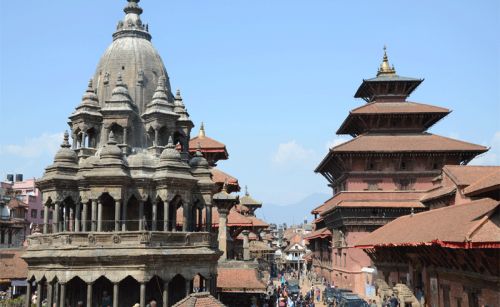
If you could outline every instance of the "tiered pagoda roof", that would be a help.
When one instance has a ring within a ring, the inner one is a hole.
[[[202,153],[205,157],[211,166],[215,166],[218,160],[227,160],[229,157],[225,144],[207,136],[205,130],[204,123],[201,123],[201,125],[198,136],[192,138],[189,142],[189,153],[194,154],[199,147]]]

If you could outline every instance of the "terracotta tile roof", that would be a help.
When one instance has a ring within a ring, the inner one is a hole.
[[[423,193],[422,192],[408,191],[342,191],[330,199],[320,208],[320,213],[322,217],[328,212],[332,210],[342,201],[363,201],[386,202],[388,207],[397,207],[397,202],[418,201],[421,197]],[[368,203],[366,206],[370,206]]]
[[[262,220],[254,216],[245,216],[251,220],[254,227],[262,227],[266,228],[269,227],[269,224]]]
[[[318,206],[311,211],[311,214],[320,214],[324,209],[326,205],[334,196],[331,197],[331,198],[326,201],[322,204]]]
[[[173,307],[221,307],[226,305],[219,301],[208,292],[199,292],[197,293],[193,293],[186,297],[180,301],[173,305]]]
[[[217,152],[226,152],[226,148],[225,144],[222,143],[211,138],[206,136],[202,137],[196,136],[189,141],[189,150],[195,152],[200,144],[202,151]]]
[[[487,151],[486,147],[441,136],[425,133],[419,134],[364,134],[330,149],[330,153],[343,152],[375,152],[379,153],[390,152],[419,152],[468,151],[480,153]]]
[[[390,208],[426,208],[422,203],[418,201],[406,200],[399,200],[383,201],[361,200],[363,201],[357,200],[347,200],[341,201],[337,204],[337,207],[367,207]]]
[[[487,198],[462,204],[445,207],[412,215],[402,216],[369,234],[354,244],[358,247],[367,248],[390,246],[412,246],[437,244],[444,247],[457,248],[500,248],[500,212],[499,208],[500,202]]]
[[[24,253],[24,249],[4,249],[0,251],[0,280],[21,279],[26,279],[28,272],[27,267],[27,263],[20,257]]]
[[[481,193],[490,191],[495,190],[500,194],[500,167],[491,174],[483,177],[474,183],[470,185],[464,189],[464,193],[469,196],[476,195]]]
[[[250,251],[258,252],[262,251],[267,252],[274,252],[274,249],[268,246],[265,242],[261,241],[251,241],[249,247]]]
[[[310,233],[305,236],[305,239],[310,240],[320,238],[324,238],[331,237],[332,235],[331,231],[326,228],[321,228]]]
[[[258,236],[253,232],[250,232],[249,235],[249,241],[253,241],[258,240]],[[238,240],[242,240],[244,239],[244,235],[241,233],[235,238]]]
[[[295,234],[290,240],[289,239],[290,245],[297,244],[302,244],[303,238],[303,236],[299,234]]]
[[[235,207],[238,212],[241,213],[245,213],[249,212],[248,206],[247,208],[245,205],[236,205]]]
[[[443,171],[457,186],[465,186],[470,185],[478,181],[478,179],[483,178],[496,172],[498,173],[500,170],[500,166],[482,166],[448,165],[443,166]]]
[[[212,177],[212,181],[218,184],[223,185],[227,180],[227,184],[234,187],[233,190],[238,191],[240,190],[240,185],[239,187],[238,179],[224,172],[217,168],[211,168]]]
[[[25,208],[25,209],[29,208],[29,205],[21,201],[16,198],[13,198],[8,202],[7,206],[11,209],[20,208]]]
[[[218,267],[217,284],[217,288],[221,290],[218,291],[227,292],[240,292],[265,293],[266,291],[266,284],[259,279],[257,273],[257,269],[247,268],[228,268]]]
[[[456,192],[456,187],[454,186],[440,186],[438,187],[428,191],[420,200],[422,201],[420,202],[427,202],[433,200],[438,199],[445,196],[452,195]]]
[[[376,102],[368,103],[364,105],[354,109],[349,112],[355,114],[385,114],[418,113],[450,113],[449,109],[431,105],[407,101],[403,101],[399,102]]]

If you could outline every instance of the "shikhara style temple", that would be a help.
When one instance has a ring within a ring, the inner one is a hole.
[[[237,196],[229,194],[230,189],[239,190],[238,182],[217,182],[212,173],[216,160],[228,157],[225,148],[210,148],[202,135],[190,143],[190,133],[193,126],[179,91],[173,94],[165,67],[160,56],[152,44],[148,25],[142,22],[140,16],[142,12],[137,0],[127,0],[124,19],[118,23],[112,42],[103,55],[79,105],[69,118],[72,142],[66,132],[60,150],[37,184],[43,195],[45,217],[43,229],[29,237],[27,250],[23,257],[28,264],[28,280],[30,285],[36,283],[37,307],[46,299],[48,305],[75,306],[80,302],[89,307],[100,305],[106,301],[114,306],[131,306],[138,302],[143,307],[153,298],[161,306],[171,306],[197,289],[216,296],[217,264],[220,256],[226,253],[226,233],[227,207],[237,202]],[[218,207],[217,226],[220,230],[220,247],[212,227],[214,205]],[[34,290],[28,285],[26,306],[30,306],[29,300]],[[48,220],[49,212],[53,214],[52,224]]]
[[[339,287],[352,289],[359,294],[370,296],[374,290],[375,269],[369,256],[361,249],[354,248],[355,243],[378,228],[401,216],[415,214],[428,210],[428,205],[420,201],[428,190],[435,188],[434,181],[441,173],[441,169],[446,165],[465,165],[478,155],[487,151],[486,147],[429,133],[429,128],[450,113],[448,109],[431,105],[408,101],[408,97],[424,80],[397,75],[395,68],[389,64],[389,60],[384,48],[383,60],[375,78],[364,79],[353,97],[365,100],[366,104],[352,110],[336,132],[353,136],[351,140],[330,149],[315,171],[323,175],[332,189],[333,196],[311,212],[315,215],[315,230],[307,238],[313,251],[312,266],[316,273]],[[419,232],[418,228],[411,231]]]

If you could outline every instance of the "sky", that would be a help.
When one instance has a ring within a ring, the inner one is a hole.
[[[491,147],[490,151],[472,163],[500,165],[500,1],[415,1],[251,0],[214,0],[208,1],[178,0],[160,1],[144,0],[139,3],[144,10],[142,21],[148,24],[153,43],[163,58],[173,88],[181,89],[185,103],[195,125],[192,136],[196,134],[201,122],[205,123],[207,135],[226,144],[231,158],[218,164],[220,168],[238,178],[242,186],[247,185],[252,196],[265,202],[283,205],[297,202],[314,193],[330,193],[326,180],[313,171],[332,145],[348,140],[348,136],[336,136],[335,132],[350,110],[365,103],[352,97],[363,79],[374,77],[382,58],[384,45],[399,75],[426,79],[408,100],[446,107],[454,111],[432,128],[431,132]],[[64,130],[68,129],[67,118],[79,103],[101,55],[109,44],[117,23],[123,16],[124,0],[18,1],[0,0],[0,180],[8,173],[23,173],[25,177],[40,177],[61,143]]]

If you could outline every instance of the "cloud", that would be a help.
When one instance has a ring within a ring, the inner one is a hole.
[[[30,138],[25,140],[23,144],[16,144],[0,145],[0,156],[13,156],[23,158],[35,158],[40,157],[46,155],[54,155],[57,151],[60,146],[63,138],[63,133],[57,133],[51,134],[47,133],[43,133],[42,135],[36,137]]]
[[[496,131],[494,135],[490,141],[490,143],[485,145],[490,147],[489,151],[481,155],[473,160],[470,164],[473,165],[500,165],[500,131]]]
[[[272,160],[274,164],[279,165],[287,165],[293,163],[311,161],[314,159],[315,154],[314,150],[305,148],[294,140],[284,143],[278,144],[278,148],[273,155]]]
[[[326,142],[325,146],[327,150],[328,150],[333,147],[337,146],[348,141],[352,139],[352,138],[345,136],[335,136],[333,139],[327,142]]]

